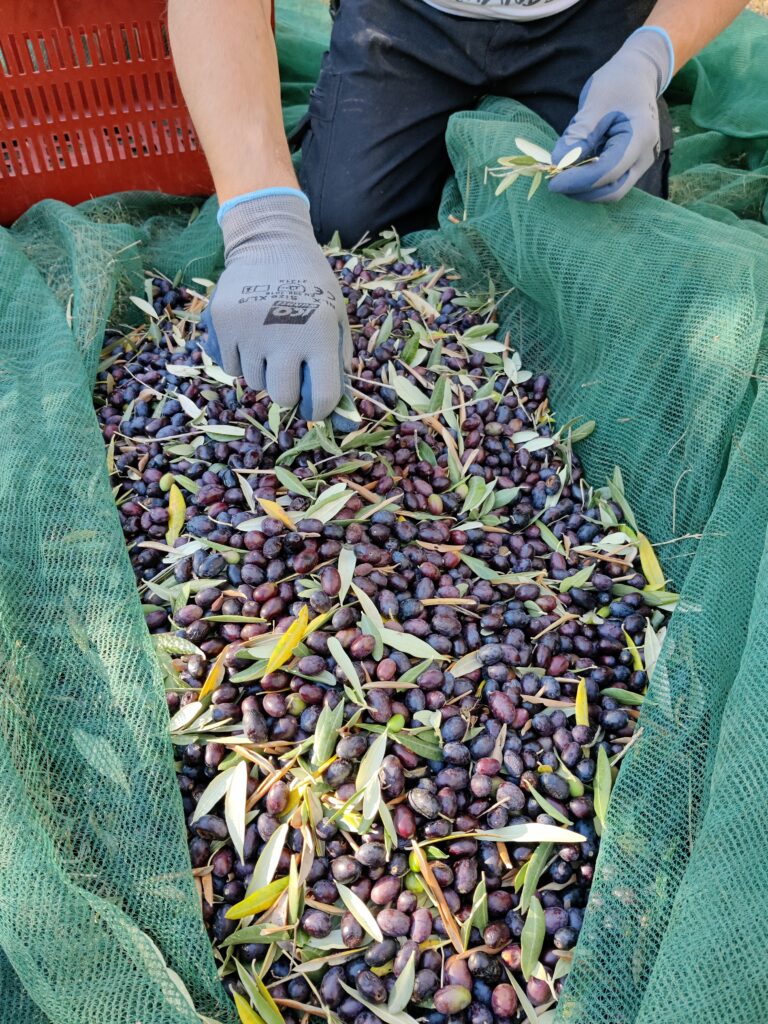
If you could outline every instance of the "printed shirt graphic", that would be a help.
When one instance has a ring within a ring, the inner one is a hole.
[[[423,0],[432,7],[453,14],[471,18],[525,20],[538,19],[559,13],[576,4],[581,0]]]

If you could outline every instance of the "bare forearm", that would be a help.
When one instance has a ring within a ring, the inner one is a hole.
[[[277,59],[270,23],[270,1],[263,0],[169,0],[169,32],[174,61],[181,86],[210,167],[220,202],[249,191],[278,186],[298,187],[283,129]]]
[[[677,70],[702,49],[727,27],[747,5],[748,0],[658,0],[646,24],[660,27],[666,30],[672,41],[675,52]]]

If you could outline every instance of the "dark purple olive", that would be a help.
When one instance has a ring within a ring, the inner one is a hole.
[[[403,937],[408,935],[411,927],[411,920],[409,915],[398,910],[389,908],[381,910],[377,917],[377,923],[381,931],[385,936],[396,937]]]
[[[342,918],[340,927],[342,940],[347,948],[357,948],[363,943],[365,936],[364,930],[353,915],[346,911]]]
[[[385,982],[370,970],[362,970],[356,979],[356,986],[361,996],[370,1002],[377,1004],[384,1003],[387,998],[387,988]]]
[[[516,1012],[518,1004],[518,997],[512,985],[505,983],[497,985],[493,990],[491,1001],[491,1006],[493,1013],[499,1017],[509,1018],[513,1017]]]
[[[303,930],[312,938],[323,938],[330,934],[331,928],[331,917],[323,911],[313,909],[309,909],[303,915],[300,922]]]

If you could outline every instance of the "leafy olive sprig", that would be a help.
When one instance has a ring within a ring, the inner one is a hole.
[[[556,165],[553,161],[551,153],[539,146],[522,138],[516,138],[515,142],[522,155],[498,158],[498,166],[486,168],[486,181],[489,176],[501,180],[495,191],[497,197],[522,177],[528,177],[532,179],[528,195],[530,201],[545,178],[550,179],[572,167],[579,166],[595,161],[594,157],[581,161],[582,147],[577,147],[569,151]]]

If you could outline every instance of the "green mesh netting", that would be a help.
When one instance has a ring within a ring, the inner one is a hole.
[[[768,912],[768,810],[762,789],[768,748],[762,720],[764,679],[768,673],[768,385],[765,326],[768,307],[768,22],[747,14],[678,77],[671,96],[679,129],[672,205],[637,194],[615,207],[584,207],[542,192],[528,204],[522,183],[495,200],[482,169],[513,150],[515,135],[546,143],[552,132],[519,105],[497,99],[452,120],[447,137],[456,172],[444,195],[440,229],[417,237],[424,258],[456,266],[468,284],[504,291],[503,320],[527,365],[551,372],[559,418],[594,417],[600,426],[582,452],[596,483],[620,463],[636,513],[663,553],[666,568],[683,595],[643,710],[641,734],[625,761],[612,801],[589,910],[557,1020],[585,1024],[763,1024],[768,996],[768,961],[761,946]],[[74,209],[52,202],[40,204],[0,236],[0,645],[5,677],[0,688],[0,1021],[4,1024],[191,1024],[203,1015],[231,1022],[233,1013],[221,994],[189,871],[182,810],[173,774],[164,697],[114,508],[90,393],[106,322],[126,322],[145,267],[188,277],[215,275],[222,253],[212,204],[137,193],[92,201]],[[295,124],[319,63],[329,24],[322,0],[285,0],[277,7],[287,124]]]

